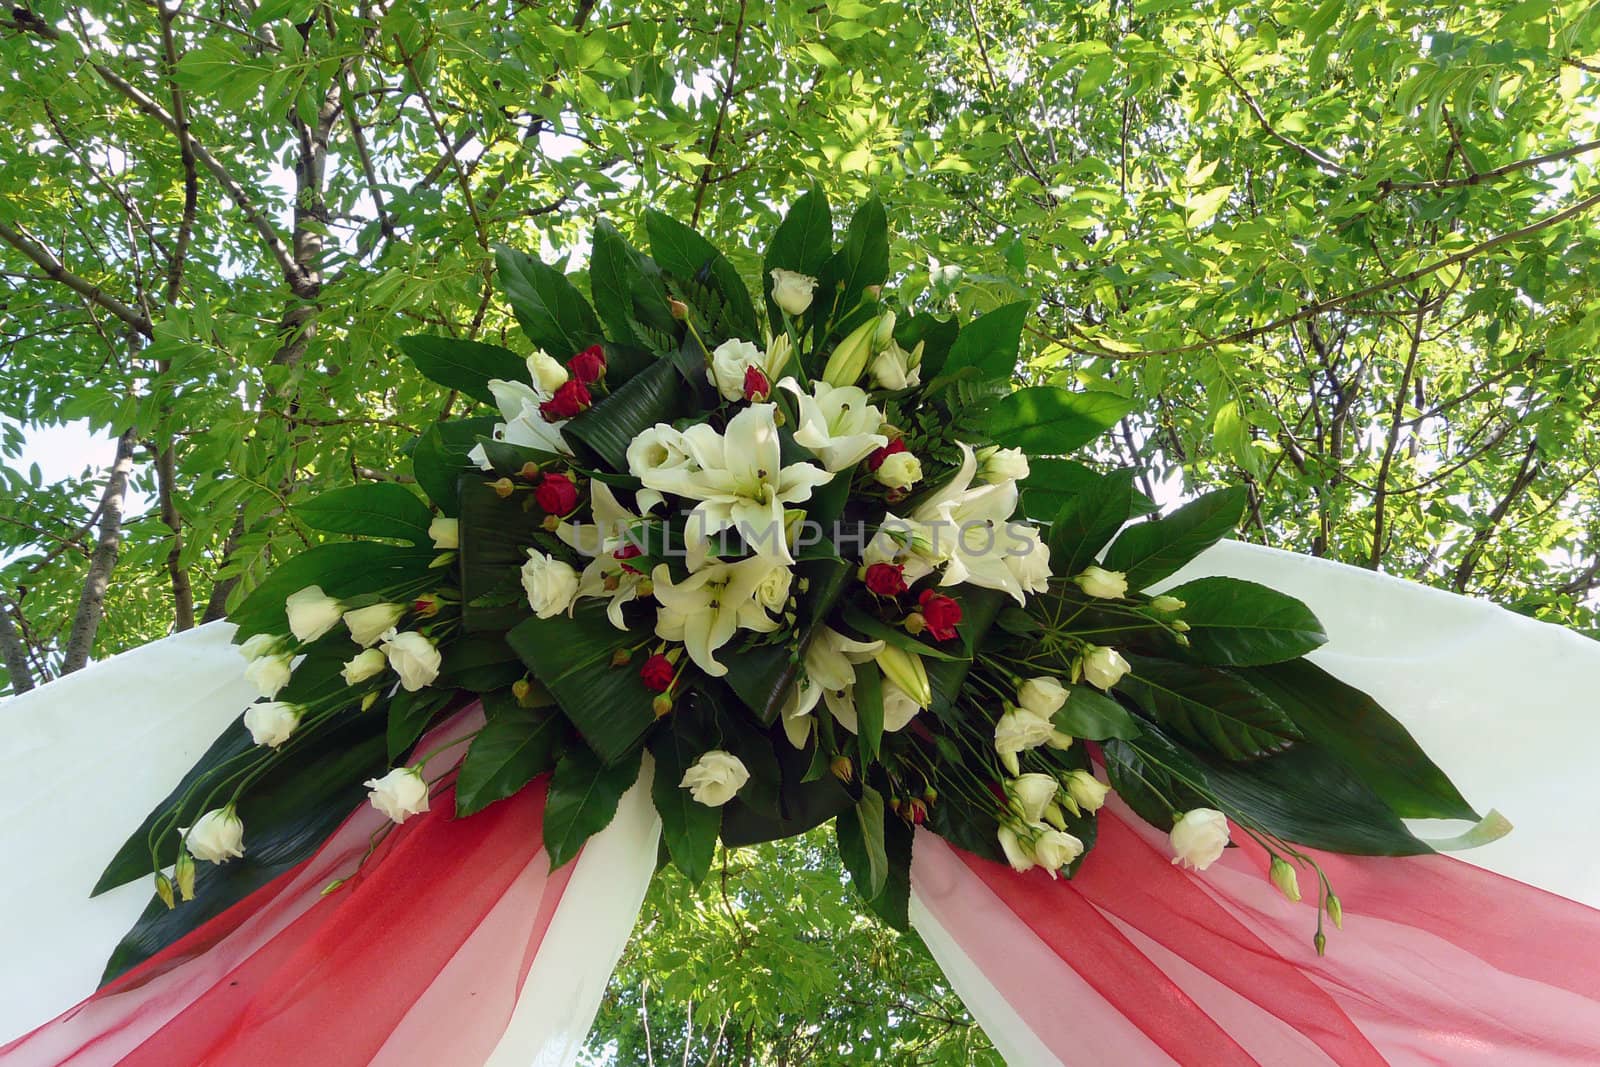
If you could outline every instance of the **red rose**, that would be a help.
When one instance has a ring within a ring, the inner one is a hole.
[[[604,377],[606,370],[606,358],[600,345],[593,345],[574,356],[566,363],[572,378],[584,384],[592,383]]]
[[[866,568],[864,579],[866,585],[871,592],[881,596],[894,596],[906,591],[907,587],[904,578],[904,568],[902,564],[882,563],[875,563]]]
[[[566,515],[572,512],[577,505],[578,493],[576,486],[567,475],[560,473],[546,473],[535,490],[535,499],[540,508],[550,515]]]
[[[876,472],[887,458],[892,455],[905,452],[907,449],[902,439],[896,438],[883,447],[875,450],[867,456],[867,464],[870,471]]]
[[[542,417],[550,423],[574,417],[589,408],[592,402],[591,396],[585,384],[576,378],[571,378],[555,392],[551,399],[540,404],[539,410]]]
[[[754,402],[764,402],[771,394],[771,385],[769,379],[759,368],[752,366],[746,369],[743,387],[745,399]]]
[[[676,670],[665,655],[657,653],[650,656],[641,667],[639,674],[644,686],[655,692],[665,692],[671,688]]]
[[[928,632],[938,641],[951,640],[958,636],[955,628],[962,618],[962,609],[955,600],[932,589],[926,589],[918,596],[918,604],[925,621]]]

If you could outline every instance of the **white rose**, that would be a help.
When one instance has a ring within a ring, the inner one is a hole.
[[[1090,772],[1079,769],[1072,771],[1066,776],[1065,785],[1068,796],[1079,808],[1092,812],[1098,811],[1104,804],[1106,796],[1110,791],[1108,786],[1097,779]]]
[[[791,316],[802,315],[812,303],[814,290],[817,284],[816,278],[793,271],[776,268],[770,272],[773,283],[773,301],[786,313]]]
[[[368,780],[364,783],[370,790],[368,799],[372,806],[397,824],[403,823],[412,815],[429,811],[429,788],[418,767],[395,768],[381,778]]]
[[[1008,542],[1005,551],[1004,562],[1021,587],[1027,592],[1040,593],[1048,591],[1051,576],[1048,550],[1034,527],[1015,523],[1007,523]]]
[[[276,696],[289,682],[292,672],[292,658],[289,652],[259,657],[248,665],[245,671],[245,679],[253,684],[261,695],[270,699]]]
[[[238,648],[241,655],[248,661],[252,661],[277,651],[284,639],[281,635],[258,633],[245,640]]]
[[[573,604],[579,585],[579,575],[572,566],[535,549],[528,549],[529,560],[521,567],[521,579],[530,605],[539,618],[550,618],[567,610]]]
[[[297,725],[303,709],[297,705],[275,701],[252,704],[243,715],[243,723],[251,736],[253,743],[275,749],[288,740]]]
[[[409,631],[384,638],[382,649],[390,665],[400,677],[402,688],[414,692],[428,685],[438,676],[442,660],[441,654],[432,642],[420,632]]]
[[[1000,825],[997,836],[1007,860],[1016,871],[1025,872],[1032,869],[1035,865],[1031,851],[1020,842],[1014,829],[1006,825]]]
[[[1117,571],[1110,571],[1091,564],[1073,579],[1088,596],[1096,598],[1114,599],[1123,598],[1127,594],[1128,585],[1125,573]]]
[[[730,801],[750,778],[750,773],[741,760],[725,750],[712,750],[703,754],[685,773],[679,787],[690,789],[693,800],[708,807],[719,807]]]
[[[530,379],[538,390],[546,396],[551,396],[563,385],[567,382],[569,375],[568,371],[564,365],[544,352],[540,351],[528,357],[526,361]]]
[[[1018,689],[1018,704],[1024,708],[1046,718],[1052,717],[1066,703],[1068,691],[1057,678],[1046,676],[1040,676],[1026,680]]]
[[[995,727],[995,748],[1006,768],[1015,776],[1019,771],[1018,754],[1050,741],[1056,731],[1050,719],[1024,708],[1014,708],[1002,714]]]
[[[633,476],[641,478],[651,472],[674,470],[690,465],[690,456],[681,432],[666,424],[657,424],[652,427],[642,431],[631,441],[627,451],[629,471]]]
[[[184,845],[194,858],[218,864],[243,855],[243,825],[232,805],[204,813],[191,828],[180,828]]]
[[[869,363],[869,374],[876,387],[892,391],[902,390],[920,384],[920,369],[910,364],[911,355],[893,341]]]
[[[1110,690],[1131,669],[1128,663],[1116,650],[1106,647],[1089,645],[1084,656],[1082,666],[1084,679],[1102,690]]]
[[[450,549],[455,549],[459,547],[459,519],[437,515],[430,523],[428,530],[428,534],[432,541],[435,548],[443,550]]]
[[[381,673],[386,667],[387,659],[383,651],[375,648],[367,648],[345,663],[342,670],[342,676],[346,686],[354,686]]]
[[[345,612],[343,618],[355,642],[365,648],[375,644],[383,635],[396,626],[406,611],[405,605],[385,602]]]
[[[922,479],[923,471],[918,457],[908,452],[899,452],[886,457],[875,472],[875,478],[881,484],[893,489],[908,489]]]
[[[780,612],[787,602],[792,582],[792,572],[788,567],[779,565],[772,568],[758,586],[756,592],[756,598],[764,608],[772,612]]]
[[[1075,861],[1084,851],[1082,840],[1061,830],[1041,828],[1033,842],[1032,849],[1033,856],[1038,865],[1046,869],[1055,877],[1057,871]]]
[[[707,370],[707,379],[719,392],[724,399],[734,401],[743,400],[746,372],[751,366],[762,367],[763,354],[760,348],[751,342],[731,338],[719,345],[712,353],[711,365]]]
[[[1185,813],[1175,824],[1169,834],[1169,840],[1174,853],[1173,864],[1181,863],[1189,868],[1204,871],[1222,855],[1229,842],[1230,835],[1226,817],[1221,812],[1206,808],[1198,808]]]
[[[1020,775],[1006,782],[1005,789],[1007,795],[1018,807],[1023,818],[1031,823],[1043,820],[1045,813],[1055,798],[1059,784],[1053,776],[1037,772]]]
[[[301,643],[308,643],[314,641],[326,634],[339,622],[343,609],[340,602],[326,595],[318,585],[312,585],[298,591],[287,598],[285,604],[290,630]]]
[[[990,484],[1025,479],[1029,476],[1030,470],[1026,454],[1020,448],[1001,448],[997,446],[990,446],[977,452],[979,479]]]

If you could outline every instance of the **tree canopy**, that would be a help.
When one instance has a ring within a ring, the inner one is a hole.
[[[1600,8],[1573,0],[1350,4],[1335,0],[1028,2],[1017,0],[712,0],[708,3],[218,0],[141,4],[32,0],[0,12],[0,397],[0,639],[6,691],[17,692],[109,654],[222,615],[285,552],[316,538],[294,511],[312,493],[360,480],[410,481],[403,446],[423,426],[471,403],[406,370],[393,339],[428,331],[529,349],[490,287],[497,243],[581,268],[598,218],[636,235],[647,205],[695,222],[751,279],[760,271],[758,235],[814,180],[839,204],[876,192],[888,206],[897,291],[971,316],[1020,299],[1031,305],[1021,379],[1088,383],[1138,400],[1104,462],[1142,465],[1147,490],[1166,499],[1227,483],[1250,487],[1248,539],[1400,575],[1595,633],[1600,582],[1600,272]],[[79,420],[106,439],[104,464],[52,482],[16,463],[32,430]],[[665,878],[653,898],[664,917],[634,960],[655,967],[710,906]],[[743,910],[784,906],[798,883],[763,885],[736,859]],[[749,1019],[748,1062],[782,1062],[773,1018]],[[696,971],[680,995],[732,1009],[742,994]],[[923,980],[921,956],[895,964]]]

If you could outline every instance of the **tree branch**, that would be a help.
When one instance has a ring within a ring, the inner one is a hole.
[[[1540,466],[1537,461],[1538,445],[1536,436],[1526,447],[1518,472],[1508,489],[1473,535],[1466,552],[1452,579],[1452,588],[1459,592],[1463,592],[1482,557],[1492,536],[1516,499],[1524,492],[1537,476]]]
[[[12,613],[17,608],[8,598],[0,596],[0,654],[3,658],[13,695],[24,693],[34,688],[35,683],[29,660],[27,648],[12,618]]]
[[[145,337],[153,336],[153,326],[144,314],[67,269],[51,251],[30,237],[0,220],[0,239],[11,245],[36,264],[51,279],[62,284],[118,318]]]
[[[747,12],[747,0],[740,0],[738,16],[730,49],[729,68],[721,91],[716,118],[707,145],[707,161],[703,166],[697,182],[691,226],[697,227],[716,164],[715,159],[722,137],[727,114],[733,96],[737,77]]]
[[[82,668],[88,661],[103,614],[106,591],[118,558],[122,534],[123,509],[132,465],[135,439],[131,427],[118,438],[115,459],[100,503],[100,533],[66,645],[60,673],[64,675]]]

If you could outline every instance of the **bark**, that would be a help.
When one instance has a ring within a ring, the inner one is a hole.
[[[35,684],[26,646],[11,616],[12,606],[9,601],[0,598],[0,651],[8,676],[12,693],[19,694],[32,690]]]
[[[166,561],[173,595],[175,630],[182,631],[192,628],[195,624],[193,587],[188,570],[182,563],[183,541],[183,523],[176,501],[175,489],[176,477],[174,448],[170,443],[157,455],[157,475],[160,512],[162,520],[171,530],[171,542]]]
[[[123,512],[135,447],[135,437],[131,428],[118,438],[115,459],[101,500],[99,535],[66,646],[61,674],[72,673],[87,664],[104,611],[105,596],[118,559],[123,530],[122,526]]]

